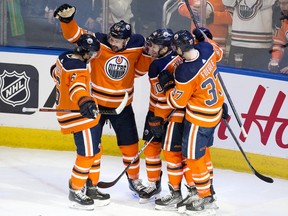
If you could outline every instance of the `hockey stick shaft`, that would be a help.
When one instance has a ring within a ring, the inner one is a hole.
[[[235,107],[233,102],[227,89],[225,85],[221,75],[220,76],[220,72],[218,72],[218,77],[221,85],[223,89],[227,99],[231,107],[238,124],[245,139],[246,138],[248,137],[248,135],[243,125],[241,120]]]
[[[232,129],[226,119],[223,119],[224,122],[229,131],[232,136],[234,140],[241,152],[249,166],[252,172],[260,179],[268,183],[272,183],[275,181],[272,178],[265,176],[256,171],[252,165],[251,164],[245,153],[236,137]]]
[[[119,106],[115,109],[105,109],[95,110],[94,112],[96,116],[96,114],[111,115],[117,115],[121,113],[122,111],[126,106],[129,99],[129,96],[127,92],[125,92],[125,95]],[[67,112],[80,113],[80,110],[63,109],[45,108],[29,108],[23,107],[22,110],[22,112],[38,112],[36,111],[43,112]]]
[[[146,148],[151,142],[154,138],[154,136],[152,136],[149,141],[146,141],[143,146],[138,152],[131,162],[128,164],[118,177],[114,180],[110,182],[104,182],[102,181],[98,182],[97,186],[100,188],[108,188],[113,186],[117,183],[130,167],[139,157],[140,155]]]
[[[117,183],[130,167],[139,157],[140,155],[152,141],[154,138],[154,136],[152,136],[149,141],[146,141],[143,146],[138,152],[134,158],[132,160],[125,168],[118,177],[114,180],[110,182],[104,182],[102,181],[98,182],[97,186],[100,188],[108,188],[113,186]],[[163,124],[167,123],[172,115],[176,110],[175,108],[169,115],[167,118],[163,123]]]
[[[244,137],[245,138],[247,138],[247,133],[240,119],[237,111],[231,98],[224,82],[220,73],[218,71],[218,77],[221,85],[223,89],[229,103],[231,107],[236,119],[239,126]],[[199,25],[192,10],[188,1],[189,0],[185,0],[186,7],[187,7],[190,14],[190,16],[192,20],[193,21],[196,28],[199,29]],[[206,35],[203,31],[200,30],[202,34],[206,40],[207,41],[209,41]]]
[[[76,113],[80,113],[80,110],[63,109],[46,108],[29,108],[23,107],[22,112],[61,112]],[[96,114],[117,115],[116,111],[113,109],[109,110],[98,110],[94,112]]]

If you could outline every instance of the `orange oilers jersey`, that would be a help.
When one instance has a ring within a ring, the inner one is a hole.
[[[110,108],[115,108],[119,106],[125,95],[126,90],[130,96],[127,105],[132,103],[134,91],[134,78],[141,76],[147,73],[150,64],[153,60],[150,56],[143,54],[143,48],[145,40],[144,37],[138,34],[132,34],[130,39],[127,44],[126,48],[122,51],[116,52],[112,51],[107,41],[107,34],[95,33],[95,35],[101,43],[99,56],[91,60],[91,76],[93,96],[96,98],[99,105]],[[80,35],[86,33],[86,30],[80,28],[73,19],[69,24],[60,22],[63,32],[64,37],[71,42],[76,42]]]
[[[282,58],[284,54],[284,50],[286,45],[288,41],[288,20],[286,19],[285,19],[281,21],[281,27],[278,29],[276,29],[273,38],[272,59],[280,61]]]
[[[78,59],[72,58],[72,52],[68,52],[61,54],[57,60],[56,65],[51,75],[56,85],[56,109],[74,109],[79,110],[78,102],[81,97],[86,96],[91,96],[91,90],[90,69],[89,65],[82,61]],[[98,115],[96,119],[91,119],[85,118],[79,113],[73,113],[57,112],[56,114],[62,133],[65,134],[78,132],[92,127],[96,125],[99,121],[100,115]]]
[[[150,89],[150,95],[149,110],[153,112],[155,116],[159,116],[163,118],[164,119],[166,119],[168,115],[172,112],[173,109],[167,104],[167,100],[164,92],[160,85],[159,86],[158,76],[163,70],[167,70],[171,72],[173,74],[178,65],[182,64],[183,61],[181,57],[175,52],[171,51],[171,53],[164,57],[156,59],[152,62],[149,68],[148,77],[149,75]],[[182,122],[184,117],[184,113],[185,111],[184,109],[180,109],[173,113],[173,114],[170,119],[170,121],[178,122]]]
[[[214,51],[213,46],[207,42],[202,42],[195,45],[196,52],[198,52],[198,56],[191,60],[185,60],[184,63],[178,66],[175,72],[175,88],[166,92],[169,106],[176,108],[182,108],[186,107],[186,112],[185,116],[186,120],[202,127],[213,127],[217,125],[221,118],[222,114],[222,106],[224,102],[224,94],[217,75],[218,73],[216,62],[221,59],[223,52],[220,50]]]

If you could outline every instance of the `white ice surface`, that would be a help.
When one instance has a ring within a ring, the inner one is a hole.
[[[155,211],[153,202],[146,204],[139,204],[137,199],[133,197],[128,187],[126,176],[124,175],[116,185],[102,191],[110,193],[111,197],[111,201],[110,205],[103,207],[98,207],[93,211],[76,210],[68,208],[68,180],[70,176],[75,157],[75,152],[59,151],[35,150],[27,149],[0,147],[0,216],[117,216],[127,215],[134,216],[171,216],[180,215],[176,212]],[[214,169],[214,183],[220,209],[216,212],[218,216],[281,216],[287,215],[288,209],[288,181],[279,179],[275,179],[273,184],[265,183],[252,174],[233,172],[235,171]],[[103,156],[100,179],[104,181],[113,181],[124,169],[120,157]],[[164,162],[163,168],[162,187],[162,191],[161,195],[166,195],[168,191],[166,169]],[[146,175],[143,160],[141,160],[141,178],[146,182]],[[183,192],[184,197],[187,192],[182,184]]]

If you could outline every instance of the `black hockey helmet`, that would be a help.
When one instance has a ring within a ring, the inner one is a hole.
[[[193,36],[189,31],[185,30],[181,30],[177,32],[176,32],[173,37],[173,44],[177,47],[175,48],[179,47],[182,51],[183,52],[185,52],[193,48],[194,46],[194,40]]]
[[[130,37],[132,33],[131,25],[123,20],[120,20],[122,21],[116,23],[111,26],[110,31],[110,35],[116,38],[121,39],[126,39]]]
[[[172,42],[173,36],[173,31],[171,29],[167,28],[162,28],[153,32],[150,36],[150,41],[155,44],[164,46],[169,47],[170,47]]]
[[[84,34],[80,36],[80,37],[77,41],[78,48],[77,46],[76,51],[77,52],[83,54],[87,52],[95,52],[99,51],[100,47],[100,43],[99,42],[96,38],[96,37],[90,34]]]

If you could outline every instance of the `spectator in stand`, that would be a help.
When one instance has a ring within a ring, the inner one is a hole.
[[[222,49],[224,53],[224,59],[225,57],[226,52],[227,54],[228,49],[226,51],[227,40],[229,32],[228,33],[229,27],[232,23],[232,19],[230,14],[225,6],[223,5],[222,0],[207,0],[206,5],[206,27],[210,30],[213,35],[213,40],[219,44],[219,45]],[[188,17],[190,20],[190,14],[183,0],[179,0],[178,5],[178,11],[180,15]],[[202,10],[200,0],[189,0],[189,5],[190,3],[191,8],[195,13],[194,15],[200,14]],[[191,30],[195,28],[195,26],[193,22],[191,24]]]
[[[126,1],[120,0],[109,0],[109,12],[110,10],[109,17],[109,24],[112,25],[122,20],[123,20],[128,23],[132,26],[132,29],[134,32],[135,26],[134,16],[132,12],[131,7],[132,0],[124,0]]]
[[[166,0],[156,0],[158,1],[152,0],[133,0],[131,6],[132,6],[132,10],[135,16],[134,15],[135,25],[135,29],[137,33],[141,34],[146,37],[152,32],[156,29],[158,29],[162,27],[161,23],[162,19],[162,9],[164,4]]]
[[[271,59],[268,65],[268,70],[272,72],[279,72],[284,74],[288,74],[288,68],[287,59],[284,60],[285,56],[284,55],[285,48],[287,47],[288,37],[287,38],[288,28],[288,0],[279,0],[278,3],[280,6],[282,16],[280,17],[281,23],[280,28],[276,30],[275,31],[273,38],[272,58]]]
[[[231,66],[235,66],[235,55],[240,54],[242,57],[242,67],[247,68],[261,70],[267,70],[267,65],[263,64],[263,62],[269,62],[270,58],[269,49],[271,48],[273,31],[272,26],[273,26],[272,22],[273,12],[272,8],[276,0],[244,0],[246,1],[238,0],[222,0],[223,4],[228,7],[230,7],[233,18],[232,21],[231,44],[228,63]]]
[[[69,3],[70,4],[76,7],[77,9],[75,16],[81,26],[85,26],[86,29],[93,32],[101,31],[101,24],[99,19],[100,13],[101,15],[102,4],[102,0],[86,0],[85,3],[82,2],[78,0],[70,0]],[[56,10],[57,6],[65,3],[68,1],[62,0],[48,0],[46,1],[45,12],[45,18],[47,18],[49,23],[58,23],[59,22],[55,22],[55,18],[53,16],[55,10]]]

